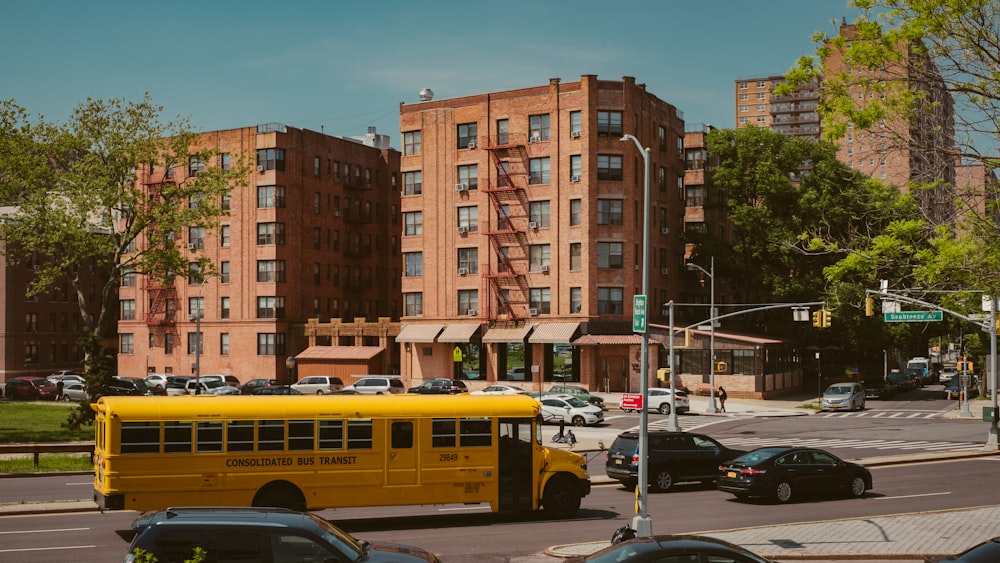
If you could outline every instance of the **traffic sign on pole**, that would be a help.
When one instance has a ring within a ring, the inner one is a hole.
[[[943,318],[943,311],[901,311],[899,312],[890,312],[884,313],[884,322],[918,322],[941,321]]]
[[[646,295],[635,295],[633,299],[633,332],[645,333],[647,328]]]

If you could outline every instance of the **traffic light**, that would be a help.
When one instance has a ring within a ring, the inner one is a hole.
[[[658,368],[657,373],[657,379],[661,382],[666,382],[670,372],[670,368]]]
[[[812,313],[812,326],[817,328],[822,327],[823,319],[823,310],[819,310]]]
[[[820,312],[822,312],[822,328],[829,328],[831,325],[832,317],[832,313],[828,310],[824,309]]]
[[[865,301],[865,315],[868,317],[873,317],[875,313],[874,312],[874,299],[868,296]]]

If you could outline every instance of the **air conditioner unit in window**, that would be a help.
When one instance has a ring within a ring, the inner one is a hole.
[[[669,268],[665,267],[663,268],[661,268],[661,275],[668,275],[669,273]]]
[[[550,266],[548,265],[542,265],[540,271],[543,273],[549,273],[550,271]]]
[[[469,272],[468,268],[463,268],[458,268],[458,275],[463,276],[467,275]]]
[[[188,245],[188,249],[194,251],[197,247],[196,243],[189,243]]]
[[[476,141],[470,141],[468,144],[468,149],[475,149],[477,148],[477,144]]]
[[[476,316],[478,315],[478,311],[474,309],[469,309],[467,312],[468,316]]]
[[[570,181],[575,183],[581,181],[581,176],[579,175],[573,175],[572,177],[571,175]]]
[[[582,132],[580,131],[571,131],[570,136],[571,134],[571,138],[580,138],[582,134]]]
[[[529,316],[538,316],[539,312],[537,308],[529,308],[528,311]]]
[[[528,143],[534,143],[542,141],[540,135],[534,135],[529,137],[528,141],[530,142]]]
[[[535,221],[530,221],[528,224],[529,229],[533,230],[537,230],[539,227],[539,223]]]
[[[470,186],[466,183],[459,183],[455,185],[455,189],[457,192],[461,192],[468,191]]]
[[[665,234],[663,235],[669,234],[670,230],[669,231],[669,227],[661,227],[661,234]]]
[[[263,165],[258,165],[257,168],[256,167],[258,173],[262,173],[266,170],[265,169]]]
[[[458,234],[462,235],[466,235],[469,231],[469,228],[464,226],[460,226],[459,228],[458,226]]]

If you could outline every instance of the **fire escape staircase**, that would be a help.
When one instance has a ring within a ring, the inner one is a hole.
[[[146,325],[156,332],[161,334],[177,332],[176,319],[178,300],[177,290],[173,281],[175,276],[170,276],[167,282],[154,281],[147,276],[146,282],[141,288],[145,293],[150,305],[145,318]],[[166,176],[158,181],[151,180],[146,183],[147,196],[150,201],[159,201],[162,196],[161,190],[162,186],[175,184],[173,179]],[[151,224],[148,228],[150,232],[156,232],[157,224]]]
[[[528,199],[525,187],[529,178],[528,157],[526,144],[509,136],[498,139],[490,139],[485,147],[496,170],[496,181],[488,181],[484,189],[494,210],[485,232],[496,260],[497,266],[495,272],[490,265],[484,269],[484,277],[490,292],[498,305],[496,315],[490,320],[516,322],[521,318],[514,308],[514,304],[524,304],[528,303],[529,287],[526,275],[528,268],[528,255],[527,232],[516,227],[517,223],[527,224]]]

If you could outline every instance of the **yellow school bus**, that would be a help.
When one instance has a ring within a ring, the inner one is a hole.
[[[151,510],[183,505],[265,506],[304,510],[344,507],[487,503],[494,512],[541,510],[557,519],[574,515],[591,486],[583,455],[543,446],[539,402],[528,396],[402,395],[248,396],[104,396],[92,405],[96,413],[94,499],[102,510]]]

